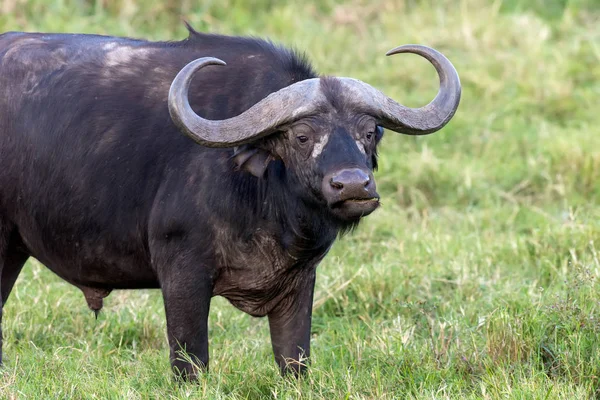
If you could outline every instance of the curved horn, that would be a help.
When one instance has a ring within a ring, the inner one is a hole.
[[[380,125],[397,132],[412,135],[422,135],[432,133],[442,128],[453,116],[459,104],[461,95],[461,84],[456,70],[449,60],[439,52],[426,46],[416,45],[405,45],[390,50],[386,55],[391,55],[401,53],[412,53],[417,54],[425,58],[433,64],[439,76],[440,88],[434,100],[424,107],[418,108],[410,108],[400,104],[366,83],[354,79],[346,78],[342,79],[345,87],[344,91],[347,101],[352,102],[357,109],[368,113],[379,119]]]
[[[215,58],[205,57],[191,62],[179,72],[170,87],[168,103],[171,116],[176,125],[189,137],[201,145],[212,147],[227,147],[238,146],[268,135],[276,131],[278,127],[315,113],[318,109],[323,97],[319,88],[319,79],[315,78],[301,81],[271,94],[241,114],[235,117],[218,121],[204,119],[195,113],[191,108],[188,97],[188,92],[191,81],[196,71],[208,65],[226,65],[223,61]]]
[[[212,147],[229,147],[242,145],[273,133],[281,126],[307,116],[316,114],[327,101],[321,91],[319,78],[307,79],[291,85],[271,94],[238,116],[220,121],[206,120],[195,113],[190,106],[188,96],[189,87],[194,74],[200,69],[208,65],[226,65],[223,61],[215,58],[205,57],[191,62],[179,72],[171,85],[168,102],[170,114],[175,124],[188,136],[201,145]],[[432,102],[423,107],[415,109],[403,106],[367,84],[358,80],[349,78],[339,78],[344,87],[343,95],[346,101],[354,106],[357,111],[361,111],[376,117],[382,126],[398,132],[413,135],[420,135],[432,133],[440,129],[452,118],[459,104],[461,93],[461,86],[457,72],[449,60],[436,50],[420,45],[404,45],[391,50],[386,55],[402,53],[414,53],[422,56],[431,62],[435,67],[440,79],[440,90]]]

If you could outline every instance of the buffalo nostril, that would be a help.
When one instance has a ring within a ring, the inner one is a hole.
[[[331,178],[330,183],[331,186],[336,189],[343,189],[344,185],[343,183],[338,180],[335,179],[335,177],[333,178]]]
[[[369,174],[359,169],[346,169],[334,174],[329,180],[330,187],[338,191],[353,191],[358,189],[363,190],[369,186],[371,182],[371,178]]]

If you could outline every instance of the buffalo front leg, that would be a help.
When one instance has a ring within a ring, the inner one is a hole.
[[[282,374],[291,373],[297,376],[306,371],[307,363],[310,352],[311,320],[312,316],[312,307],[315,279],[315,269],[312,268],[299,276],[295,283],[296,289],[268,314],[273,352]]]
[[[195,380],[200,372],[208,369],[209,354],[208,343],[208,317],[212,292],[212,283],[205,271],[197,267],[187,268],[188,266],[180,265],[172,269],[161,281],[161,285],[164,301],[167,323],[168,340],[170,347],[170,359],[172,367],[177,377],[187,380]]]

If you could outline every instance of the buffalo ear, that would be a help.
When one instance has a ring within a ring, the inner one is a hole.
[[[383,137],[384,133],[384,128],[380,126],[377,126],[376,129],[376,133],[375,138],[376,144],[380,144],[379,143]]]
[[[238,170],[244,170],[259,178],[262,178],[269,163],[275,159],[268,151],[249,145],[244,145],[235,148],[233,158],[234,161]]]
[[[383,127],[379,126],[377,126],[376,131],[375,142],[377,147],[383,137],[384,131]],[[377,170],[378,168],[378,155],[377,148],[376,146],[374,151],[373,150],[372,159],[372,166],[373,170]]]

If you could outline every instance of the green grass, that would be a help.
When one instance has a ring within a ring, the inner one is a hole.
[[[178,385],[171,380],[162,303],[159,291],[114,291],[96,322],[80,293],[33,260],[26,266],[4,311],[5,367],[0,378],[0,397],[57,399],[318,398],[338,399],[447,398],[583,399],[600,397],[600,142],[600,4],[595,0],[416,1],[358,0],[347,2],[325,0],[305,5],[267,0],[173,1],[117,0],[5,0],[0,7],[0,30],[84,32],[134,36],[165,40],[185,38],[182,15],[201,31],[263,36],[305,50],[320,72],[363,79],[409,106],[426,104],[438,90],[434,69],[416,56],[383,57],[386,50],[404,43],[422,43],[439,49],[454,62],[463,83],[463,101],[454,119],[442,132],[419,139],[387,132],[382,148],[380,171],[376,175],[385,206],[364,221],[356,233],[339,241],[319,268],[313,324],[311,373],[299,381],[280,377],[271,356],[267,321],[242,314],[220,298],[214,299],[210,318],[211,370],[198,384]]]

